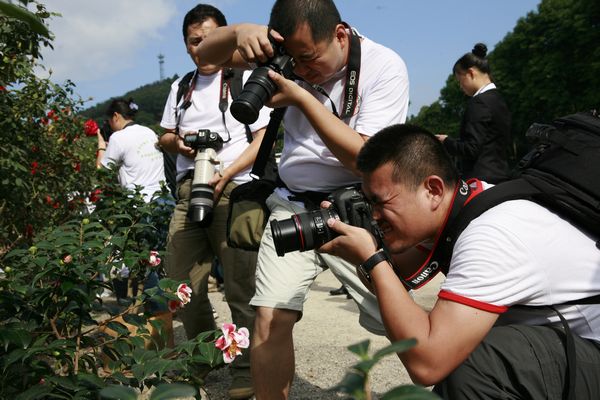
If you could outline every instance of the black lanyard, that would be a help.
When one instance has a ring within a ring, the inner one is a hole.
[[[316,84],[310,85],[316,90],[330,100],[333,114],[340,119],[345,119],[351,117],[354,113],[356,106],[358,94],[358,85],[360,73],[361,57],[361,49],[360,36],[345,22],[343,23],[349,32],[350,44],[346,74],[346,80],[344,90],[344,101],[342,107],[342,114],[340,115],[329,95],[320,85]]]

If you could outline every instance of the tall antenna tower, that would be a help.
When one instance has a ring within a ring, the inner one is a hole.
[[[159,69],[160,79],[161,81],[164,80],[164,56],[163,54],[159,54],[158,56],[159,64]]]

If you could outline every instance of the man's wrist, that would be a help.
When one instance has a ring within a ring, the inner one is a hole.
[[[367,281],[371,282],[371,271],[379,264],[384,261],[389,261],[387,254],[383,250],[379,250],[368,258],[362,263],[357,267],[361,272]]]

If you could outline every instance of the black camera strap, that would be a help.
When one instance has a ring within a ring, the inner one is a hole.
[[[276,140],[279,127],[287,108],[286,106],[281,108],[276,108],[271,111],[269,122],[251,171],[250,176],[254,179],[259,179],[264,176],[266,166],[272,153],[273,146]]]
[[[344,87],[344,99],[342,107],[342,114],[340,115],[337,110],[327,91],[317,84],[310,85],[317,91],[328,98],[331,104],[333,114],[341,120],[351,117],[354,113],[356,106],[358,94],[358,86],[360,73],[361,57],[361,48],[360,35],[345,22],[343,24],[349,32],[350,44],[346,74],[346,81]]]
[[[352,116],[356,107],[358,92],[358,84],[360,72],[361,56],[361,48],[360,37],[357,32],[346,23],[342,23],[349,30],[350,44],[344,94],[344,101],[341,116],[339,115],[335,106],[328,93],[319,85],[312,85],[312,87],[320,93],[328,98],[331,103],[333,115],[341,119],[345,119]],[[269,122],[250,175],[255,179],[262,177],[276,139],[278,130],[286,110],[286,107],[274,109],[271,113]]]

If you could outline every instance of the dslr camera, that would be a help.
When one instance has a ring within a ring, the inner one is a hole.
[[[220,171],[222,164],[217,158],[217,151],[221,150],[224,142],[218,133],[206,129],[202,129],[195,133],[186,134],[183,139],[185,145],[197,150],[194,162],[194,172],[191,189],[188,217],[191,221],[198,222],[201,226],[205,227],[209,226],[212,220],[214,189],[208,183],[216,171]]]
[[[100,128],[100,132],[105,142],[108,142],[111,135],[112,135],[113,131],[108,120],[105,120]]]
[[[270,69],[282,75],[288,80],[295,76],[293,72],[295,63],[292,57],[286,54],[282,45],[274,40],[269,33],[269,39],[275,55],[264,63],[259,64],[258,68],[254,69],[252,73],[246,82],[240,94],[231,104],[231,113],[235,119],[244,124],[248,125],[253,123],[258,119],[259,111],[263,107],[265,102],[271,98],[277,89],[277,85],[269,78],[268,73]]]
[[[311,250],[320,246],[336,237],[337,233],[329,229],[326,222],[329,218],[334,218],[352,226],[361,227],[372,233],[381,244],[382,238],[382,233],[371,215],[371,208],[363,193],[356,186],[350,186],[335,191],[326,198],[332,203],[329,208],[293,215],[289,220],[272,220],[270,224],[276,251],[281,258],[286,252]]]

